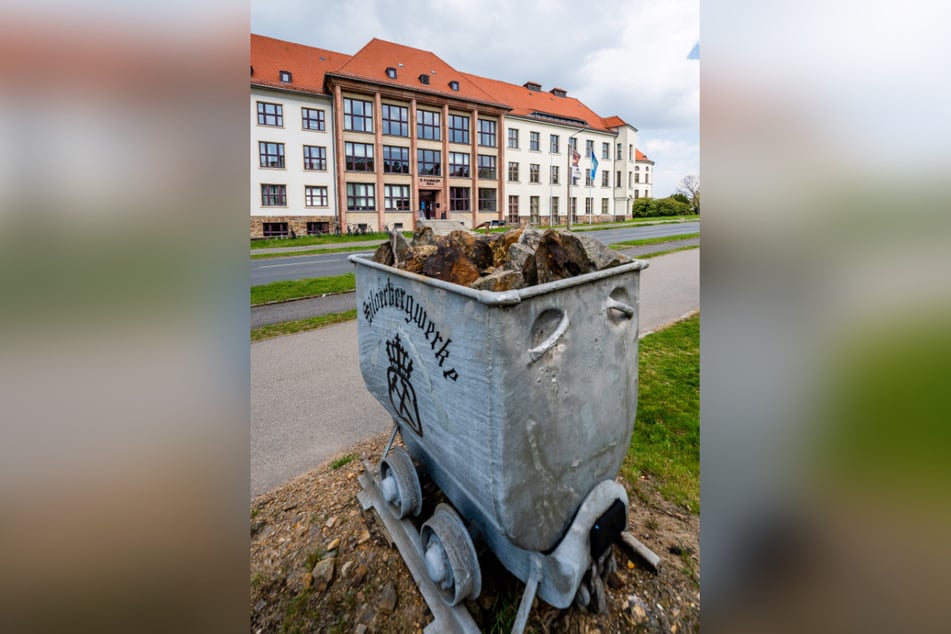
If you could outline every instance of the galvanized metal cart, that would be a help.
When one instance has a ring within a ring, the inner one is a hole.
[[[628,500],[624,488],[615,479],[630,442],[636,410],[639,274],[648,264],[637,260],[616,267],[516,291],[484,292],[381,265],[362,254],[348,258],[355,264],[360,366],[367,388],[394,418],[394,432],[378,467],[369,465],[359,497],[365,509],[376,506],[437,620],[426,630],[472,631],[475,626],[462,604],[481,592],[481,572],[473,540],[484,542],[511,573],[527,584],[513,631],[522,632],[535,595],[556,608],[588,603],[598,586],[586,584],[606,565],[610,545],[626,526]],[[449,499],[418,530],[411,520],[423,507],[414,458]],[[398,430],[407,449],[391,448]]]

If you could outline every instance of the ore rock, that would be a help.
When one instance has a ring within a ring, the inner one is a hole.
[[[524,287],[524,279],[520,271],[500,268],[488,275],[478,279],[470,285],[472,289],[496,292],[520,289]]]
[[[422,271],[424,275],[452,283],[467,286],[480,277],[480,271],[457,244],[449,243],[437,247],[437,251],[425,260]]]

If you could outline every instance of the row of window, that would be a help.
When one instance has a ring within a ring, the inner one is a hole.
[[[260,141],[259,146],[259,158],[261,167],[272,168],[285,168],[285,143]],[[327,160],[326,147],[303,145],[303,162],[305,170],[327,170]]]
[[[344,130],[373,133],[373,102],[345,97],[344,101]],[[409,137],[409,107],[383,103],[381,107],[382,131],[383,135]],[[416,111],[417,138],[438,141],[442,140],[441,113],[420,108]],[[448,124],[448,140],[453,143],[470,144],[470,116],[450,114]],[[258,125],[283,127],[283,104],[258,101],[257,105]],[[324,131],[326,124],[325,110],[301,107],[302,129]],[[496,121],[479,118],[478,123],[478,146],[496,147]],[[520,149],[518,128],[508,128],[508,148]],[[534,131],[529,132],[529,151],[540,151],[541,133]],[[560,154],[560,135],[549,134],[549,152]],[[601,142],[601,159],[610,159],[610,143]],[[592,156],[594,152],[594,140],[586,140],[585,156]],[[617,143],[616,160],[623,160],[623,143]],[[577,138],[569,138],[570,151],[577,151]],[[630,161],[635,161],[635,148],[630,143],[628,147]]]

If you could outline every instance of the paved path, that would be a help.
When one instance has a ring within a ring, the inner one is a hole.
[[[391,422],[387,413],[366,390],[357,361],[356,320],[325,328],[251,344],[251,496],[258,495],[312,469],[363,439],[390,429]],[[676,320],[685,314],[699,308],[699,248],[653,258],[641,276],[640,331],[644,333]]]

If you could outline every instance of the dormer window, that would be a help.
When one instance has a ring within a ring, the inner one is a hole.
[[[454,80],[449,82],[449,86],[451,90],[456,91],[460,90],[459,89],[459,82]]]
[[[396,79],[397,77],[397,71],[395,67],[387,67],[386,70],[386,74],[388,78],[392,79]]]
[[[535,82],[526,82],[523,86],[531,91],[537,92],[541,91],[541,85]]]
[[[280,81],[283,83],[290,83],[292,78],[291,72],[284,70],[279,71]]]
[[[430,79],[429,75],[425,74],[421,74],[419,77],[420,84],[429,85],[430,81]]]

